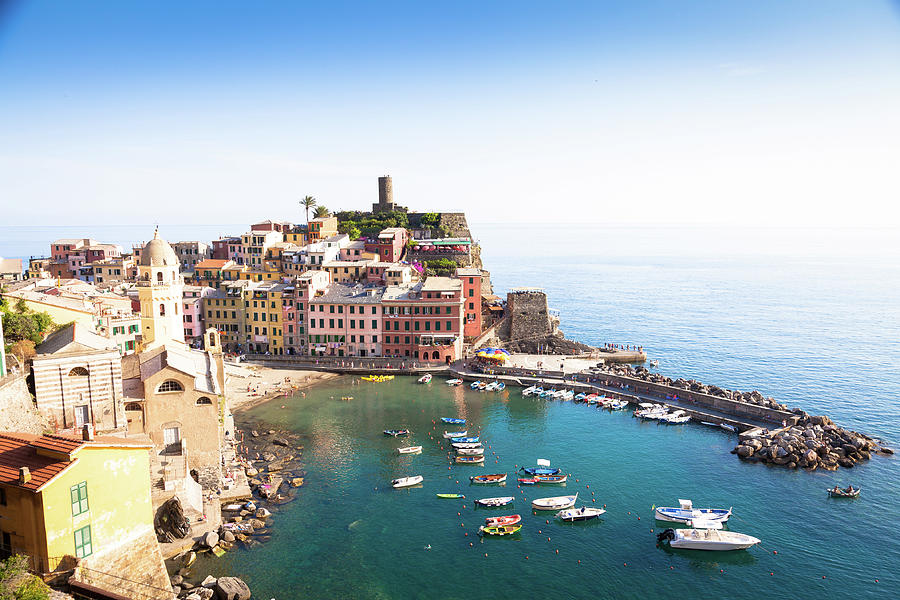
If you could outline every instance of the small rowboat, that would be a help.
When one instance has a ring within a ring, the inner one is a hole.
[[[399,436],[404,436],[409,434],[411,432],[407,429],[390,429],[388,430],[384,430],[384,434],[396,437]]]
[[[854,498],[859,496],[862,488],[854,488],[851,486],[845,489],[840,488],[835,485],[835,488],[827,489],[827,491],[831,497],[846,498]]]
[[[445,423],[456,424],[465,424],[467,419],[457,418],[441,417],[441,421]]]
[[[493,535],[497,536],[512,535],[518,532],[522,528],[522,524],[517,525],[497,526],[483,526],[479,527],[479,534],[484,535]]]
[[[483,445],[479,442],[452,442],[451,446],[456,449],[467,449],[482,448],[483,450]]]
[[[476,443],[480,442],[480,436],[473,436],[465,437],[461,436],[459,437],[450,438],[452,443]]]
[[[477,484],[494,484],[505,483],[507,479],[507,473],[503,473],[501,474],[490,474],[474,476],[469,477],[471,482]]]
[[[504,506],[510,504],[514,502],[514,497],[495,497],[491,498],[477,499],[476,498],[475,503],[481,506],[492,507],[497,507]]]
[[[483,455],[479,456],[457,456],[455,459],[456,463],[465,464],[480,464],[484,463],[484,456]]]
[[[477,448],[457,448],[456,450],[459,455],[470,456],[482,455],[484,452],[484,447],[479,447]]]
[[[423,446],[411,446],[407,447],[398,448],[398,454],[412,454],[421,453]]]
[[[566,483],[567,479],[567,475],[562,474],[560,475],[534,475],[533,478],[537,483],[542,484],[559,484]]]
[[[437,493],[436,496],[443,499],[465,499],[465,495],[456,493]]]
[[[518,478],[518,483],[522,485],[534,485],[538,483],[537,479],[533,478]]]
[[[468,432],[465,430],[458,432],[444,432],[443,437],[446,439],[460,438],[466,436]]]
[[[691,500],[685,499],[679,499],[679,507],[657,507],[655,510],[655,517],[657,520],[664,521],[684,523],[700,519],[712,522],[717,521],[724,522],[728,520],[732,513],[731,509],[724,509],[710,508],[702,509],[694,508]]]
[[[470,384],[470,389],[476,390],[481,388],[487,384],[482,383],[484,382],[479,381],[475,381]]]
[[[533,476],[536,475],[557,475],[561,472],[560,468],[529,467],[521,467],[520,470]]]
[[[418,379],[418,383],[425,384],[430,383],[432,379],[432,375],[429,373],[427,373]]]
[[[598,517],[606,512],[607,510],[588,507],[583,507],[579,509],[572,508],[560,511],[556,516],[564,521],[583,521],[592,519]]]
[[[451,379],[446,381],[446,385],[453,386],[458,386],[462,384],[464,380],[460,379]]]
[[[521,521],[521,516],[517,514],[511,515],[493,517],[489,517],[485,519],[485,526],[504,526],[515,525]]]
[[[578,494],[571,496],[565,496],[542,498],[536,499],[532,501],[532,508],[539,510],[558,510],[570,508],[576,503]]]
[[[420,475],[415,476],[405,477],[395,479],[390,482],[394,488],[401,488],[408,487],[422,483],[424,479],[424,477]]]

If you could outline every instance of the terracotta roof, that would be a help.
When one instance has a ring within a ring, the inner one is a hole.
[[[85,441],[75,437],[51,434],[37,436],[32,434],[7,432],[0,434],[0,484],[13,485],[30,491],[37,492],[54,477],[72,465],[74,461],[55,458],[37,453],[39,449],[52,451],[70,455],[84,447],[126,447],[151,448],[152,444],[142,441],[111,436],[98,436],[92,441]],[[24,484],[19,484],[19,471],[20,467],[28,467],[31,474],[31,480]]]
[[[44,484],[70,466],[72,462],[39,455],[34,444],[39,437],[22,433],[2,433],[0,437],[0,484],[13,485],[34,492],[38,491]],[[31,474],[31,480],[24,484],[19,484],[19,467],[28,467]]]
[[[205,259],[195,265],[195,269],[209,269],[222,268],[226,266],[231,261],[226,259]]]

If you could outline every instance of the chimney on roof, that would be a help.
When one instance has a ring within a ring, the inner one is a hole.
[[[94,434],[93,427],[89,424],[84,424],[82,428],[82,437],[83,441],[94,441]]]
[[[31,480],[31,474],[29,469],[27,466],[19,467],[19,484],[22,485],[29,483]]]

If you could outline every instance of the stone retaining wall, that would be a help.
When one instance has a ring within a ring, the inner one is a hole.
[[[4,377],[0,383],[0,431],[8,431],[41,434],[46,428],[43,418],[38,413],[26,384],[24,376],[20,375]]]

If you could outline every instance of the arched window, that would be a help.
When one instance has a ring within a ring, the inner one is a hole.
[[[165,304],[161,303],[159,306],[159,312],[160,316],[165,316]]]
[[[134,402],[130,402],[125,404],[125,410],[128,411],[141,411],[142,409],[140,403]]]
[[[176,279],[176,274],[173,270],[172,275],[172,281],[174,282]]]
[[[211,405],[212,403],[211,399],[207,397],[201,397],[196,400],[196,405]]]
[[[159,283],[163,283],[163,274],[160,270],[160,272],[157,272],[157,282]]]
[[[433,351],[432,355],[432,359],[437,360],[440,358],[439,353],[438,351]]]
[[[181,391],[184,391],[184,389],[180,382],[173,380],[167,380],[161,383],[157,389],[157,393]]]
[[[71,369],[67,376],[74,377],[85,377],[89,375],[87,369],[83,367],[76,367]]]

